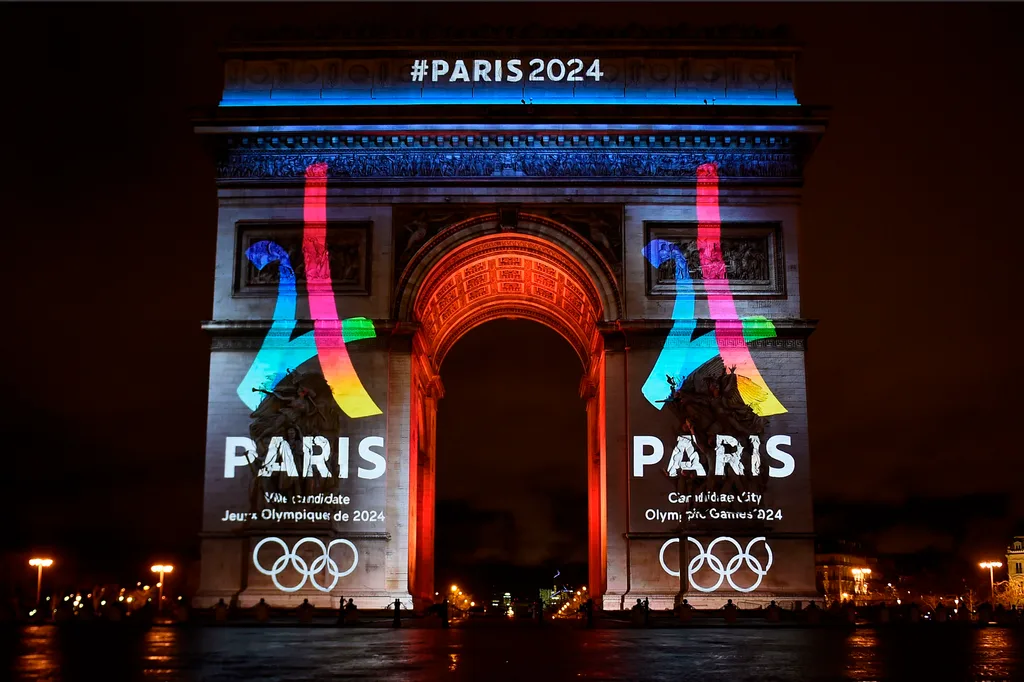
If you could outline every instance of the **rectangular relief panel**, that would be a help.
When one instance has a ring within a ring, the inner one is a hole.
[[[276,297],[279,279],[277,267],[272,265],[259,270],[247,259],[246,252],[252,245],[262,241],[272,241],[281,246],[287,254],[295,273],[298,291],[305,292],[306,270],[303,255],[303,223],[299,221],[277,221],[253,222],[243,221],[236,224],[236,242],[233,295],[245,297]],[[327,247],[333,290],[338,295],[370,295],[372,252],[372,223],[367,221],[353,222],[329,221],[327,228]]]
[[[738,298],[780,297],[785,295],[785,270],[782,244],[781,224],[773,222],[722,222],[721,229],[722,258],[725,264],[729,293]],[[698,223],[678,221],[644,221],[645,245],[656,238],[677,245],[685,257],[696,296],[721,293],[715,280],[705,282],[698,250]],[[650,297],[670,297],[676,294],[675,260],[663,259],[662,267],[656,268],[645,258],[645,274],[646,294]]]

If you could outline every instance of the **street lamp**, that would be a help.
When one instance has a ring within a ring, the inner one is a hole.
[[[990,572],[990,591],[992,604],[994,604],[994,576],[993,569],[1002,566],[1002,562],[982,562],[978,565],[983,569],[987,568]]]
[[[169,573],[173,571],[173,566],[171,565],[158,564],[151,567],[151,571],[159,574],[159,581],[158,586],[159,590],[158,597],[158,612],[162,611],[163,586],[164,584],[164,574]]]
[[[866,582],[873,571],[869,568],[858,568],[860,567],[850,570],[854,577],[854,594],[860,593],[865,594],[868,592]]]
[[[53,564],[53,560],[49,558],[33,558],[29,560],[29,565],[37,568],[37,595],[36,604],[40,604],[41,594],[41,587],[42,573],[43,569],[49,567]]]

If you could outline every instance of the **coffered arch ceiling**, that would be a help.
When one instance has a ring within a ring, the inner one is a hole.
[[[586,369],[599,341],[596,324],[602,317],[602,303],[598,290],[589,274],[566,250],[540,237],[517,233],[499,233],[478,237],[456,247],[443,256],[429,271],[418,290],[413,307],[414,319],[419,322],[423,341],[434,368],[439,369],[446,354],[458,339],[472,328],[498,318],[513,318],[533,320],[550,327],[569,341]]]

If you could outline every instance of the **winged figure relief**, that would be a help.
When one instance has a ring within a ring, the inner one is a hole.
[[[337,443],[345,417],[336,403],[322,374],[289,370],[287,376],[274,389],[256,388],[252,390],[265,396],[257,408],[250,415],[249,433],[257,448],[258,458],[252,465],[254,501],[262,500],[262,492],[279,492],[283,494],[310,494],[327,490],[334,483],[319,476],[314,468],[310,476],[290,476],[287,471],[272,472],[269,476],[260,474],[260,468],[264,465],[271,441],[274,437],[283,437],[294,459],[295,468],[302,469],[303,436],[324,436],[333,444]]]
[[[404,227],[408,234],[404,247],[399,258],[399,263],[403,264],[409,261],[424,243],[441,228],[455,222],[460,218],[461,214],[454,212],[442,215],[428,215],[427,211],[423,210],[416,213],[413,217]]]

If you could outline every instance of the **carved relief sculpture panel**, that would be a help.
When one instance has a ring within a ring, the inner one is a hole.
[[[549,204],[542,206],[524,206],[520,209],[522,213],[544,216],[573,230],[590,243],[607,262],[621,284],[622,274],[622,240],[623,206],[618,204],[598,204],[567,206],[553,206]]]
[[[278,271],[276,266],[258,270],[246,256],[247,248],[260,241],[273,241],[284,249],[295,272],[296,284],[303,291],[306,283],[307,266],[303,257],[303,223],[298,221],[275,221],[257,223],[241,222],[236,225],[237,238],[235,255],[234,296],[273,297],[277,295]],[[351,295],[368,295],[370,291],[370,266],[372,259],[372,222],[329,222],[327,229],[327,257],[335,293]]]
[[[783,296],[785,292],[783,253],[781,242],[781,226],[776,223],[723,223],[721,225],[721,249],[730,291],[738,297]],[[698,224],[694,222],[674,222],[646,221],[644,225],[646,244],[656,238],[678,245],[685,258],[696,296],[714,293],[712,282],[705,283],[698,251]],[[645,268],[647,296],[674,296],[676,292],[675,260],[668,258],[657,269],[647,262]]]
[[[398,279],[406,266],[423,245],[445,228],[472,217],[493,212],[495,208],[478,205],[469,206],[404,205],[395,205],[393,211],[395,268],[393,268],[394,278]]]

